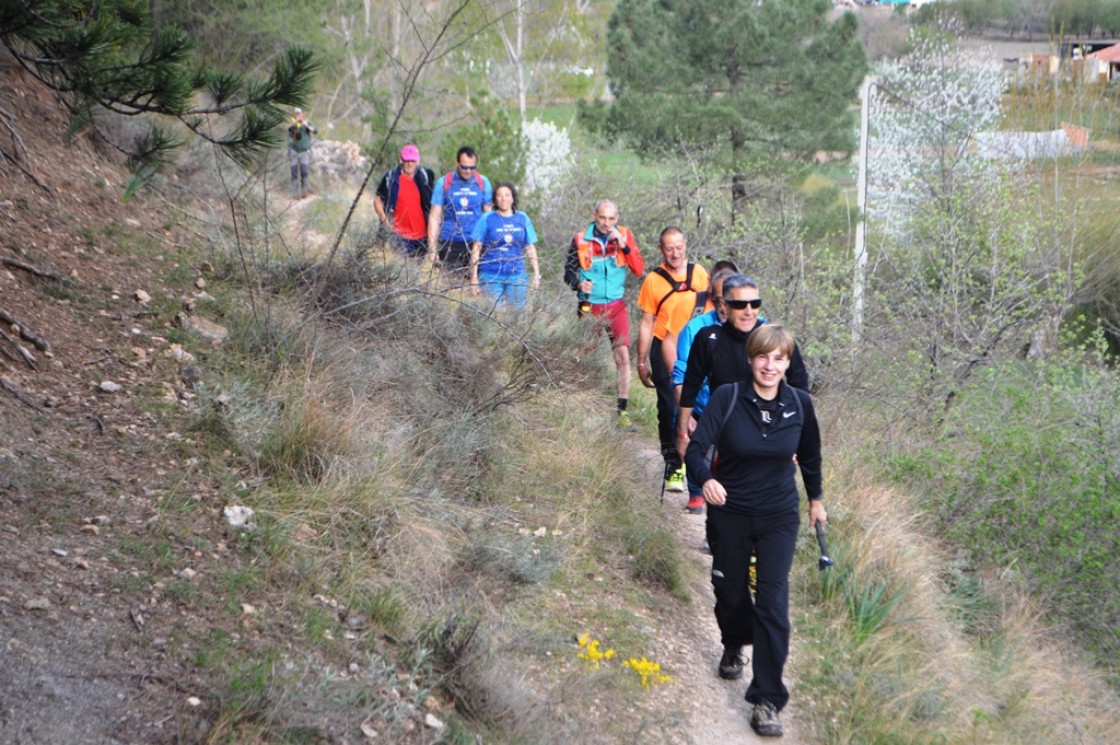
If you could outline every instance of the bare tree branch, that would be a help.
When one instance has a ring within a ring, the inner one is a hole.
[[[6,377],[0,377],[0,388],[7,392],[29,407],[37,411],[42,411],[42,408],[29,396],[11,382]]]
[[[64,277],[56,273],[40,269],[34,266],[10,257],[0,256],[0,262],[8,266],[25,271],[35,276],[43,278],[50,279],[63,283],[69,281]]]
[[[40,350],[50,354],[52,353],[51,346],[48,341],[31,330],[25,323],[12,313],[0,305],[0,320],[5,322],[18,329],[18,333],[21,338],[32,343]]]
[[[29,160],[26,147],[20,135],[13,125],[16,120],[14,115],[0,107],[0,119],[8,133],[13,145],[13,152],[9,153],[6,149],[0,148],[0,160],[10,163],[18,169],[42,190],[51,193],[50,189],[38,179],[36,175],[23,163],[29,163]]]
[[[460,0],[442,23],[433,42],[429,45],[425,45],[425,52],[414,64],[408,73],[403,90],[401,102],[390,125],[383,136],[374,157],[370,159],[370,165],[346,214],[323,265],[328,266],[333,263],[342,240],[345,235],[362,196],[386,147],[395,133],[412,97],[421,73],[426,67],[438,58],[436,54],[440,41],[445,37],[455,20],[470,4],[472,0]]]
[[[37,369],[37,360],[29,351],[14,338],[1,329],[0,332],[0,339],[9,343],[19,354],[25,363],[32,369]]]

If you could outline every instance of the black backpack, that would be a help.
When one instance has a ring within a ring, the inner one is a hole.
[[[663,296],[656,306],[654,317],[658,315],[664,303],[676,292],[694,291],[696,295],[696,304],[691,315],[696,316],[698,311],[702,311],[706,305],[708,297],[708,291],[695,291],[692,287],[692,282],[695,266],[695,262],[688,262],[685,282],[678,282],[660,265],[652,271],[662,277],[671,287],[668,293]]]

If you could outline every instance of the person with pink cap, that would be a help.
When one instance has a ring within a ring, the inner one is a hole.
[[[398,245],[406,256],[427,255],[427,225],[435,176],[433,170],[419,166],[420,150],[413,144],[408,144],[400,151],[400,164],[386,173],[378,185],[374,199],[374,207],[381,224],[391,227]]]

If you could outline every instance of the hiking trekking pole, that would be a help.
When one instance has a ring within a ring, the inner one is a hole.
[[[817,540],[820,552],[820,556],[818,562],[818,567],[821,572],[833,565],[834,561],[830,554],[825,537],[823,524],[818,522],[815,527]]]

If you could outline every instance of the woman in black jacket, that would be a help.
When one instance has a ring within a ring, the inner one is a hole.
[[[799,466],[808,495],[810,527],[827,520],[821,498],[821,459],[819,430],[810,394],[783,382],[795,346],[791,334],[781,324],[768,324],[754,329],[746,344],[752,375],[750,382],[722,386],[713,393],[688,446],[685,458],[689,474],[701,485],[708,508],[706,531],[712,554],[712,582],[716,600],[715,611],[724,649],[718,672],[726,680],[742,676],[741,647],[753,643],[752,680],[746,692],[746,700],[753,705],[750,724],[759,735],[776,736],[783,734],[778,714],[788,702],[789,694],[781,679],[789,648],[788,583],[800,520],[794,468]],[[753,603],[748,585],[751,552],[757,553],[757,589]]]

